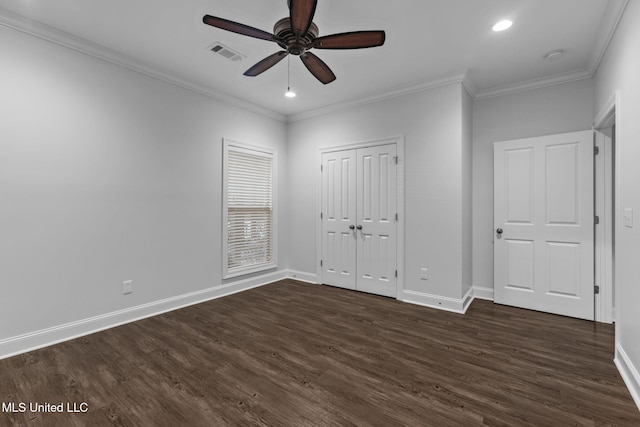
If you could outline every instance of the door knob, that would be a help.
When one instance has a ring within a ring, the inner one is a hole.
[[[357,228],[358,230],[362,230],[362,225],[358,225]]]
[[[498,235],[502,235],[503,231],[503,229],[501,228],[497,228],[496,232]]]
[[[353,224],[349,226],[350,231],[351,230],[354,230],[355,228],[355,227]]]

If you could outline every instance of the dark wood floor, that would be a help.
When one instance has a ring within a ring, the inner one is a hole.
[[[1,361],[0,362],[0,400],[4,403],[38,403],[88,405],[87,413],[31,413],[0,413],[0,425],[89,426],[239,426],[256,425],[279,426],[369,425],[384,426],[553,426],[640,425],[640,415],[613,364],[613,327],[477,301],[464,316],[407,304],[385,298],[328,287],[285,281],[158,316]]]

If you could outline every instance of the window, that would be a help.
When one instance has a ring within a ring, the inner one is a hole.
[[[224,146],[223,211],[223,276],[227,278],[276,267],[275,247],[274,182],[274,152],[268,149],[253,147],[225,140]]]

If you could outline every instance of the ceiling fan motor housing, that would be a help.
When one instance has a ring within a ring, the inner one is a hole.
[[[317,37],[319,33],[319,29],[313,22],[304,36],[298,38],[291,27],[291,22],[289,17],[285,17],[276,22],[273,31],[278,40],[278,45],[284,49],[290,54],[298,56],[303,54],[307,50],[311,48],[313,42]]]

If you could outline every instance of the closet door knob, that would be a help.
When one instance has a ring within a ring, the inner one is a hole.
[[[357,228],[358,230],[362,230],[362,225],[358,225]]]
[[[502,235],[503,231],[503,229],[501,228],[497,228],[496,232],[498,235]]]
[[[349,226],[350,231],[351,230],[354,230],[355,228],[355,227],[353,224]]]

